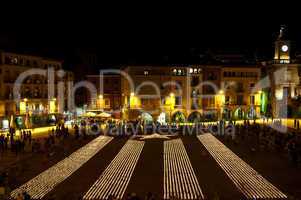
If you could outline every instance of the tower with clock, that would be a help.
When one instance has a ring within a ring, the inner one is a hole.
[[[271,62],[263,67],[263,71],[267,76],[269,80],[269,85],[266,90],[263,91],[267,93],[268,98],[267,102],[267,111],[267,115],[271,115],[275,117],[282,117],[287,118],[293,116],[293,111],[298,110],[298,108],[295,100],[301,95],[301,87],[300,82],[301,78],[300,74],[301,65],[295,57],[291,57],[293,51],[291,47],[291,41],[289,40],[285,26],[281,26],[279,34],[275,42],[275,51],[274,58]]]
[[[285,31],[286,31],[285,26],[281,26],[279,35],[276,41],[275,42],[275,52],[274,59],[277,63],[286,64],[290,63],[290,54],[291,46],[290,41],[284,36],[286,36]]]

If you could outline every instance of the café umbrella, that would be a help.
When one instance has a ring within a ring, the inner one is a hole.
[[[111,117],[111,114],[104,112],[101,113],[96,116],[102,118],[107,118]]]
[[[92,117],[96,116],[96,113],[92,112],[87,112],[82,115],[84,117]]]

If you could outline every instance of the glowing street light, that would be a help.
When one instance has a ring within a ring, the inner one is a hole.
[[[98,103],[97,107],[100,109],[103,109],[104,107],[104,99],[102,94],[101,93],[98,97],[97,103]]]

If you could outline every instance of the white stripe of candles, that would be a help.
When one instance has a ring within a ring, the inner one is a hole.
[[[122,199],[122,198],[131,178],[144,146],[144,142],[141,141],[129,140],[120,151],[98,179],[92,186],[85,195],[83,199],[107,199],[110,195],[114,196],[118,199]]]
[[[198,136],[198,138],[212,156],[227,175],[233,182],[240,191],[249,199],[259,198],[262,199],[271,199],[275,198],[280,199],[285,199],[288,197],[264,178],[250,166],[235,154],[228,148],[211,134],[205,134]]]
[[[164,144],[164,199],[176,198],[183,199],[200,199],[200,198],[204,199],[204,197],[198,181],[195,174],[188,156],[184,146],[180,138],[175,140],[165,141]]]
[[[11,197],[16,198],[19,193],[25,191],[34,199],[40,199],[44,197],[48,193],[56,186],[70,176],[84,164],[89,160],[104,147],[113,139],[113,137],[103,136],[99,136],[64,159],[40,174],[18,188],[11,192]]]

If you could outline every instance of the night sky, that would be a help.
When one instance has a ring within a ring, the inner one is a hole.
[[[209,52],[225,54],[244,54],[255,57],[259,59],[267,59],[272,57],[273,51],[273,42],[278,34],[281,23],[270,23],[255,21],[251,23],[238,21],[231,21],[227,23],[221,21],[211,22],[205,22],[196,20],[191,23],[180,22],[172,23],[168,21],[160,21],[160,24],[152,23],[131,22],[125,23],[121,22],[117,23],[111,22],[106,24],[101,22],[97,23],[93,21],[79,24],[76,23],[68,24],[61,21],[60,26],[44,26],[42,27],[30,26],[25,29],[16,27],[0,30],[0,49],[45,56],[53,58],[63,59],[67,65],[79,63],[78,55],[82,52],[88,52],[95,53],[98,57],[99,64],[149,64],[172,63],[198,63],[201,56]],[[286,24],[289,35],[297,52],[301,52],[301,30],[298,25],[290,24]]]

